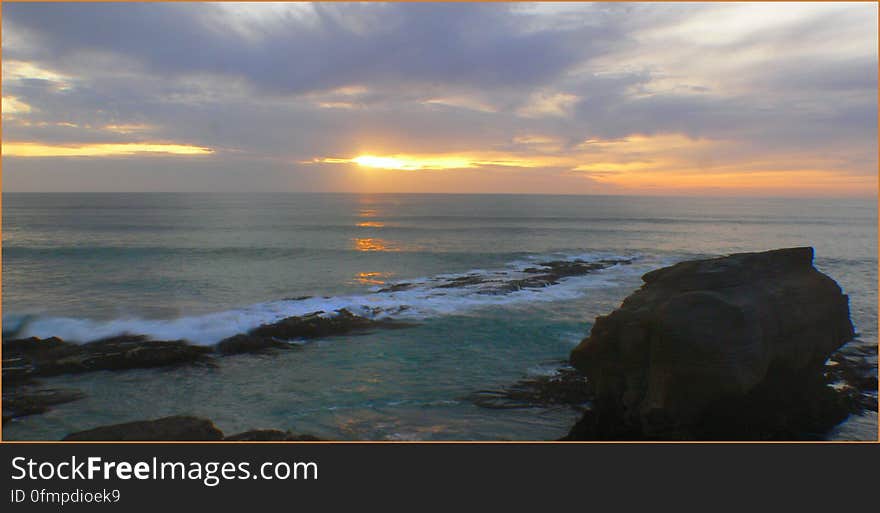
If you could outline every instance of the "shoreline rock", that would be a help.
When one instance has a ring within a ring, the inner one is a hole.
[[[3,341],[3,382],[7,387],[33,382],[33,378],[106,370],[117,371],[122,370],[196,364],[211,364],[215,354],[223,356],[246,353],[262,353],[271,350],[296,348],[289,341],[306,340],[386,329],[405,328],[412,324],[388,320],[374,320],[355,315],[344,308],[332,316],[322,316],[323,312],[288,317],[277,322],[262,325],[248,332],[229,337],[211,346],[194,345],[185,340],[153,340],[146,336],[125,334],[79,344],[65,341],[57,337],[45,338],[31,337]]]
[[[98,427],[69,434],[61,440],[65,441],[188,441],[223,440],[223,433],[210,420],[191,416],[173,416],[153,420],[137,421]]]
[[[160,341],[150,340],[144,336],[123,335],[80,344],[67,342],[55,337],[44,339],[34,337],[3,342],[3,365],[4,373],[9,369],[15,369],[14,374],[31,377],[45,377],[63,374],[73,374],[103,370],[121,370],[191,364],[205,361],[206,355],[212,352],[212,348],[192,345],[183,340],[169,341]]]
[[[598,316],[590,334],[571,353],[571,364],[586,375],[595,394],[593,407],[574,428],[567,439],[647,439],[784,438],[813,430],[828,430],[852,412],[850,400],[833,390],[825,373],[825,361],[854,335],[847,299],[835,281],[812,267],[813,248],[791,248],[758,253],[736,254],[719,258],[684,262],[645,274],[643,287],[626,298],[618,309],[606,316]]]
[[[263,354],[278,350],[291,350],[299,347],[289,342],[296,339],[311,339],[365,332],[380,328],[389,329],[407,327],[411,324],[387,320],[374,320],[352,314],[343,308],[333,316],[321,316],[322,312],[301,316],[291,316],[275,323],[262,325],[248,332],[229,337],[211,346],[192,345],[185,340],[163,341],[152,340],[143,335],[120,335],[79,344],[65,341],[57,337],[42,339],[36,337],[2,340],[3,404],[16,406],[4,409],[3,423],[22,416],[44,413],[55,405],[80,399],[85,395],[78,390],[67,390],[64,395],[54,389],[36,390],[40,382],[37,378],[100,371],[121,371],[133,369],[170,368],[193,365],[216,365],[216,357],[244,354]]]
[[[199,417],[182,415],[102,426],[68,434],[61,441],[317,441],[321,439],[310,435],[272,429],[258,429],[227,436],[209,419]]]
[[[245,333],[229,337],[216,344],[216,351],[224,356],[245,353],[258,353],[276,349],[286,350],[296,347],[289,342],[295,340],[307,340],[358,333],[364,333],[377,329],[397,329],[411,326],[412,324],[389,320],[375,320],[356,315],[345,309],[336,310],[336,315],[324,316],[325,312],[320,311],[305,315],[288,317],[274,323],[264,324]]]
[[[29,387],[17,387],[8,391],[4,389],[2,398],[3,404],[3,412],[2,421],[4,425],[11,420],[18,418],[47,412],[53,406],[79,400],[85,397],[85,394],[78,390],[72,389],[44,389]]]

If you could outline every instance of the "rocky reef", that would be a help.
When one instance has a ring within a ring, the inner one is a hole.
[[[11,339],[4,335],[2,344],[3,410],[3,422],[22,416],[44,413],[53,406],[83,398],[84,394],[76,390],[42,388],[40,378],[97,371],[109,371],[190,365],[215,365],[216,358],[246,353],[263,353],[296,348],[292,341],[368,332],[377,329],[403,328],[410,324],[392,321],[368,319],[342,309],[331,315],[318,312],[302,316],[292,316],[225,339],[212,346],[191,345],[187,340],[164,341],[151,339],[143,335],[123,335],[82,343],[69,342],[56,337],[42,339],[35,337]]]
[[[499,276],[480,273],[473,273],[449,279],[433,279],[440,282],[429,285],[434,289],[455,289],[469,287],[477,288],[479,294],[494,295],[502,295],[526,289],[537,289],[559,284],[562,279],[570,277],[586,275],[618,265],[628,265],[632,264],[632,259],[602,259],[595,261],[587,261],[580,259],[573,260],[557,260],[540,262],[535,265],[521,270],[515,277],[508,275]],[[416,285],[412,283],[402,282],[378,290],[378,292],[394,292],[411,289]]]
[[[345,309],[341,309],[332,316],[324,316],[322,311],[300,316],[289,317],[274,323],[264,324],[246,333],[224,339],[216,345],[217,352],[224,355],[259,352],[269,349],[288,349],[292,347],[288,342],[292,340],[306,340],[357,333],[362,333],[382,328],[389,329],[406,327],[411,325],[395,321],[370,319],[356,315]]]
[[[569,406],[579,410],[592,401],[594,396],[588,381],[582,373],[563,362],[554,362],[559,366],[555,373],[528,377],[504,388],[479,390],[462,398],[481,408],[496,409],[546,408],[558,406]]]
[[[802,247],[684,262],[643,275],[644,286],[626,298],[616,311],[597,318],[590,334],[571,352],[571,364],[586,376],[593,404],[566,439],[785,439],[818,437],[865,403],[862,395],[833,384],[835,366],[838,377],[854,366],[842,357],[829,366],[829,357],[854,336],[847,299],[838,284],[813,266],[813,248]],[[876,379],[864,378],[862,385],[876,387]]]
[[[3,342],[3,366],[4,374],[8,371],[22,378],[30,377],[80,373],[101,370],[123,370],[135,368],[147,368],[196,363],[205,359],[206,355],[212,352],[212,348],[192,345],[183,340],[169,341],[153,341],[144,336],[123,335],[94,341],[83,344],[67,342],[56,337],[41,339],[34,337]]]

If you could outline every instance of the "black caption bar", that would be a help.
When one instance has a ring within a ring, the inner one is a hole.
[[[401,505],[416,510],[446,506],[456,511],[473,509],[475,496],[497,508],[533,506],[538,511],[552,510],[567,504],[582,510],[650,508],[691,505],[707,510],[739,504],[750,512],[777,506],[788,512],[797,507],[840,509],[853,501],[873,501],[880,447],[876,444],[368,444],[284,443],[152,444],[5,444],[0,445],[3,462],[3,511],[58,510],[141,510],[146,507],[217,509],[215,511],[264,510],[296,511],[306,507],[334,511],[336,507]]]

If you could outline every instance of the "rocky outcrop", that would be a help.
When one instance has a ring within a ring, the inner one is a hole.
[[[44,339],[34,337],[3,342],[3,363],[4,375],[8,369],[13,369],[13,373],[22,377],[48,376],[104,370],[121,370],[137,368],[148,368],[192,363],[203,360],[213,349],[200,346],[193,346],[182,340],[172,341],[160,341],[150,340],[144,336],[134,336],[124,335],[81,344],[67,342],[55,337]]]
[[[81,399],[85,394],[76,390],[48,388],[40,389],[41,378],[66,374],[76,374],[101,370],[116,371],[131,369],[173,366],[208,362],[212,348],[191,345],[183,341],[155,341],[143,336],[124,335],[81,344],[67,342],[55,337],[40,339],[36,337],[3,341],[2,375],[3,379],[3,423],[22,416],[44,413],[49,410],[52,406]]]
[[[302,316],[289,317],[274,323],[262,325],[248,332],[249,335],[268,339],[283,340],[310,339],[342,335],[357,332],[364,332],[380,328],[395,328],[404,327],[409,325],[388,320],[375,320],[355,315],[346,309],[341,309],[331,316],[323,316],[324,312],[317,312]]]
[[[431,281],[440,284],[432,284],[430,288],[439,289],[476,288],[478,293],[492,295],[501,295],[526,289],[541,288],[559,284],[562,279],[577,276],[582,276],[618,265],[628,265],[632,263],[632,259],[602,259],[595,261],[587,261],[580,259],[574,260],[558,260],[535,263],[535,266],[526,268],[513,274],[501,273],[490,274],[475,272],[452,278],[436,278]],[[417,284],[402,282],[377,290],[381,293],[395,292],[412,289]]]
[[[2,420],[4,426],[9,420],[30,415],[46,413],[53,406],[79,400],[86,396],[82,392],[72,389],[42,389],[34,387],[27,386],[21,387],[4,388],[2,396],[3,409]]]
[[[582,260],[540,262],[537,267],[526,268],[523,272],[529,276],[504,283],[496,288],[495,292],[507,293],[530,288],[540,288],[559,284],[562,279],[575,276],[582,276],[617,265],[629,265],[632,260],[624,259],[605,259],[594,262],[589,262]]]
[[[849,316],[848,298],[834,280],[812,267],[813,248],[804,247],[685,262],[645,274],[642,288],[626,298],[618,310],[597,318],[590,334],[571,354],[571,364],[587,376],[595,396],[592,410],[572,432],[570,438],[710,438],[731,436],[730,425],[739,439],[757,433],[784,436],[804,427],[796,423],[830,427],[848,415],[838,396],[828,395],[824,365],[829,356],[855,335]]]
[[[288,342],[267,337],[263,337],[246,334],[238,334],[222,340],[216,344],[215,348],[218,353],[225,356],[250,353],[265,353],[274,350],[288,350],[294,347]]]
[[[238,334],[220,341],[214,347],[193,345],[184,340],[158,341],[143,335],[123,335],[97,340],[82,344],[68,342],[56,337],[42,339],[35,337],[3,341],[3,384],[25,383],[35,377],[87,372],[101,370],[119,370],[156,367],[209,362],[211,353],[223,355],[264,352],[275,349],[292,349],[290,341],[312,339],[385,329],[406,327],[410,324],[387,320],[375,320],[355,315],[344,308],[329,317],[322,312],[288,317],[274,323],[264,324],[246,333]]]
[[[327,316],[321,311],[301,316],[290,316],[274,323],[264,324],[245,333],[226,338],[216,345],[217,352],[223,355],[246,353],[258,353],[276,349],[290,349],[294,347],[289,341],[312,339],[356,333],[363,333],[381,328],[389,329],[406,327],[410,324],[387,320],[375,320],[356,315],[345,309],[341,309],[331,316]]]
[[[253,441],[316,441],[320,439],[311,435],[271,429],[253,430],[225,437],[222,431],[209,419],[191,416],[173,416],[152,420],[138,421],[105,426],[83,431],[72,433],[63,438],[64,441]]]
[[[3,422],[27,415],[43,413],[54,405],[81,399],[84,395],[76,390],[38,389],[40,382],[39,378],[104,370],[111,371],[203,364],[214,365],[215,357],[247,353],[261,353],[297,348],[289,341],[365,332],[380,328],[402,328],[410,325],[393,321],[368,319],[342,309],[332,316],[322,316],[323,312],[285,318],[275,323],[262,325],[248,332],[229,337],[212,346],[193,345],[184,340],[158,341],[142,335],[121,335],[80,344],[66,341],[56,337],[42,339],[35,337],[14,339],[4,338],[2,345],[2,377],[4,406],[14,405],[4,409]]]

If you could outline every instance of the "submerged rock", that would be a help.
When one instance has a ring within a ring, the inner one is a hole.
[[[223,440],[223,433],[210,420],[191,416],[174,416],[152,420],[140,421],[104,426],[88,430],[72,433],[63,438],[64,441],[178,441]]]
[[[229,441],[320,441],[320,438],[307,434],[299,434],[289,431],[283,431],[275,429],[262,429],[258,430],[252,430],[225,437],[224,440]]]
[[[684,262],[645,274],[643,287],[624,300],[622,306],[607,316],[598,317],[588,338],[571,352],[571,363],[587,375],[595,394],[594,407],[571,433],[570,438],[767,438],[786,437],[812,430],[828,429],[848,416],[850,404],[830,388],[823,368],[828,357],[854,336],[847,299],[835,281],[812,267],[813,248],[804,247]]]
[[[399,283],[380,289],[376,292],[382,293],[395,292],[412,289],[415,285],[411,283]]]
[[[465,398],[477,406],[490,409],[514,409],[544,407],[563,405],[571,406],[579,409],[594,398],[587,382],[585,376],[576,369],[569,367],[561,366],[553,374],[530,377],[519,381],[505,388],[494,390],[479,390],[469,395]]]

